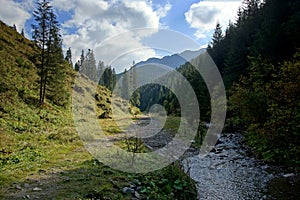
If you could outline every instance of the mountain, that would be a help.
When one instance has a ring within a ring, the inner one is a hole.
[[[164,65],[170,67],[174,69],[184,64],[188,61],[193,60],[191,59],[195,58],[206,51],[206,49],[202,49],[195,51],[187,50],[181,53],[163,57],[164,58],[149,58],[148,60],[139,62],[134,66],[138,67],[149,64],[154,64],[152,63]]]

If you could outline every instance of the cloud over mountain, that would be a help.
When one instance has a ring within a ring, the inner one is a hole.
[[[218,20],[223,28],[227,27],[229,20],[233,21],[237,13],[238,8],[241,4],[242,0],[204,0],[197,3],[192,4],[189,10],[185,14],[185,18],[191,27],[196,29],[195,36],[200,39],[207,37],[208,33],[215,28],[216,23]]]
[[[69,46],[72,47],[73,54],[79,56],[81,49],[95,49],[96,58],[101,59],[109,65],[111,61],[111,55],[117,56],[136,49],[147,48],[142,44],[142,39],[154,33],[160,26],[160,18],[165,16],[171,7],[169,3],[163,6],[153,6],[151,2],[137,0],[107,1],[101,0],[97,1],[83,0],[75,0],[71,1],[61,0],[54,0],[53,3],[57,8],[63,11],[73,12],[71,19],[64,22],[62,27],[65,29],[64,40],[65,47]],[[148,58],[150,56],[155,56],[155,51],[149,48],[147,51],[139,52],[131,52],[131,55],[127,59],[127,63],[132,63],[133,60],[139,60]],[[98,48],[101,44],[104,41],[119,34],[125,32],[129,32],[123,40],[124,41],[110,41],[110,52]],[[128,31],[142,28],[152,28],[152,31],[137,35]],[[76,30],[72,32],[67,30]],[[122,66],[126,68],[130,66]]]

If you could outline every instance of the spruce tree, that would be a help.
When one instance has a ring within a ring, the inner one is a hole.
[[[103,75],[105,68],[105,66],[103,61],[99,61],[98,64],[98,69],[97,67],[98,74],[97,72],[99,80],[99,82],[98,80],[99,85],[103,85],[104,84],[103,81],[103,77],[104,73]]]
[[[75,67],[75,71],[79,72],[80,70],[80,61],[77,61],[75,64],[74,69]]]
[[[41,0],[43,1],[37,2],[37,8],[38,9],[33,12],[34,19],[37,23],[32,25],[33,31],[33,38],[36,44],[40,47],[41,51],[40,58],[41,56],[41,64],[39,65],[40,71],[39,73],[40,77],[40,96],[39,103],[43,105],[44,101],[45,93],[44,95],[46,81],[47,71],[46,67],[47,57],[48,56],[47,51],[47,47],[50,34],[50,13],[52,12],[52,8],[50,5],[49,1],[45,0]]]
[[[50,2],[46,0],[43,0],[37,3],[37,9],[33,13],[36,24],[32,24],[33,32],[33,38],[36,44],[41,50],[40,56],[41,62],[39,66],[40,86],[40,97],[39,102],[41,106],[44,102],[46,96],[55,103],[61,105],[67,103],[61,101],[66,99],[63,97],[67,94],[65,90],[62,92],[60,91],[64,89],[65,84],[64,83],[65,79],[66,67],[63,56],[62,47],[62,40],[61,38],[59,24],[53,10],[51,5],[50,7]]]
[[[24,30],[22,27],[21,35],[24,37],[25,37]]]
[[[217,22],[216,26],[212,39],[211,45],[214,46],[218,44],[220,44],[220,43],[224,38],[224,37],[221,26],[219,22]]]
[[[127,70],[128,69],[125,69],[123,74],[122,81],[121,95],[122,97],[123,98],[127,100],[129,100],[129,74]]]
[[[69,48],[66,52],[66,55],[65,60],[72,66],[73,66],[72,59],[72,54],[70,46]]]
[[[136,67],[134,67],[134,61],[133,63],[133,67],[131,67],[130,71],[132,82],[131,80],[132,86],[131,85],[133,92],[133,93],[131,97],[131,100],[130,101],[133,106],[140,106],[140,93],[137,87],[137,80]]]

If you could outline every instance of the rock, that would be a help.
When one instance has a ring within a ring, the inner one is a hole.
[[[123,190],[124,193],[130,194],[134,194],[135,192],[135,190],[131,188],[127,187],[124,187]]]
[[[100,119],[105,119],[112,118],[109,116],[109,112],[106,111],[104,112],[100,115],[97,117]]]
[[[42,191],[42,189],[37,187],[33,188],[33,191]]]
[[[20,185],[16,185],[15,188],[19,190],[22,190],[22,187]]]
[[[223,144],[223,140],[222,142],[219,138],[219,141],[218,139],[215,145],[218,145]]]
[[[141,188],[143,187],[139,186],[135,189],[139,192],[143,189]]]
[[[296,175],[294,173],[290,173],[288,174],[284,174],[283,177],[286,178],[291,177]]]
[[[217,154],[220,154],[223,150],[224,149],[215,149],[217,150],[213,153]]]
[[[25,183],[24,186],[25,188],[29,188],[29,184],[27,183]]]
[[[25,199],[30,199],[30,195],[26,195],[22,197]]]
[[[130,182],[130,188],[136,188],[136,185],[134,183]]]
[[[37,172],[42,173],[46,173],[46,171],[42,169],[41,169]]]
[[[141,197],[139,193],[135,191],[134,195],[135,195],[136,198],[140,199]]]

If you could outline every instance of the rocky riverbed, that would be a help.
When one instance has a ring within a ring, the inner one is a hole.
[[[219,139],[213,150],[205,156],[195,155],[184,159],[183,164],[187,173],[196,181],[198,193],[198,199],[271,199],[296,199],[299,194],[299,180],[298,174],[290,172],[290,174],[287,169],[283,169],[279,167],[270,166],[252,156],[249,148],[242,143],[242,134],[224,134]],[[274,190],[280,190],[285,187],[290,189],[288,192],[283,190],[278,193],[282,196],[274,196]],[[285,180],[280,186],[278,181],[282,181]]]
[[[271,166],[256,158],[252,154],[250,148],[245,145],[242,141],[243,137],[241,133],[231,134],[223,134],[219,139],[212,151],[206,155],[202,155],[194,148],[189,149],[182,158],[182,163],[186,172],[195,180],[198,194],[198,199],[222,199],[226,200],[260,199],[298,199],[300,190],[299,185],[299,175],[292,170],[277,166]],[[172,140],[171,134],[163,130],[156,135],[149,138],[143,139],[144,143],[154,151],[162,147]]]

